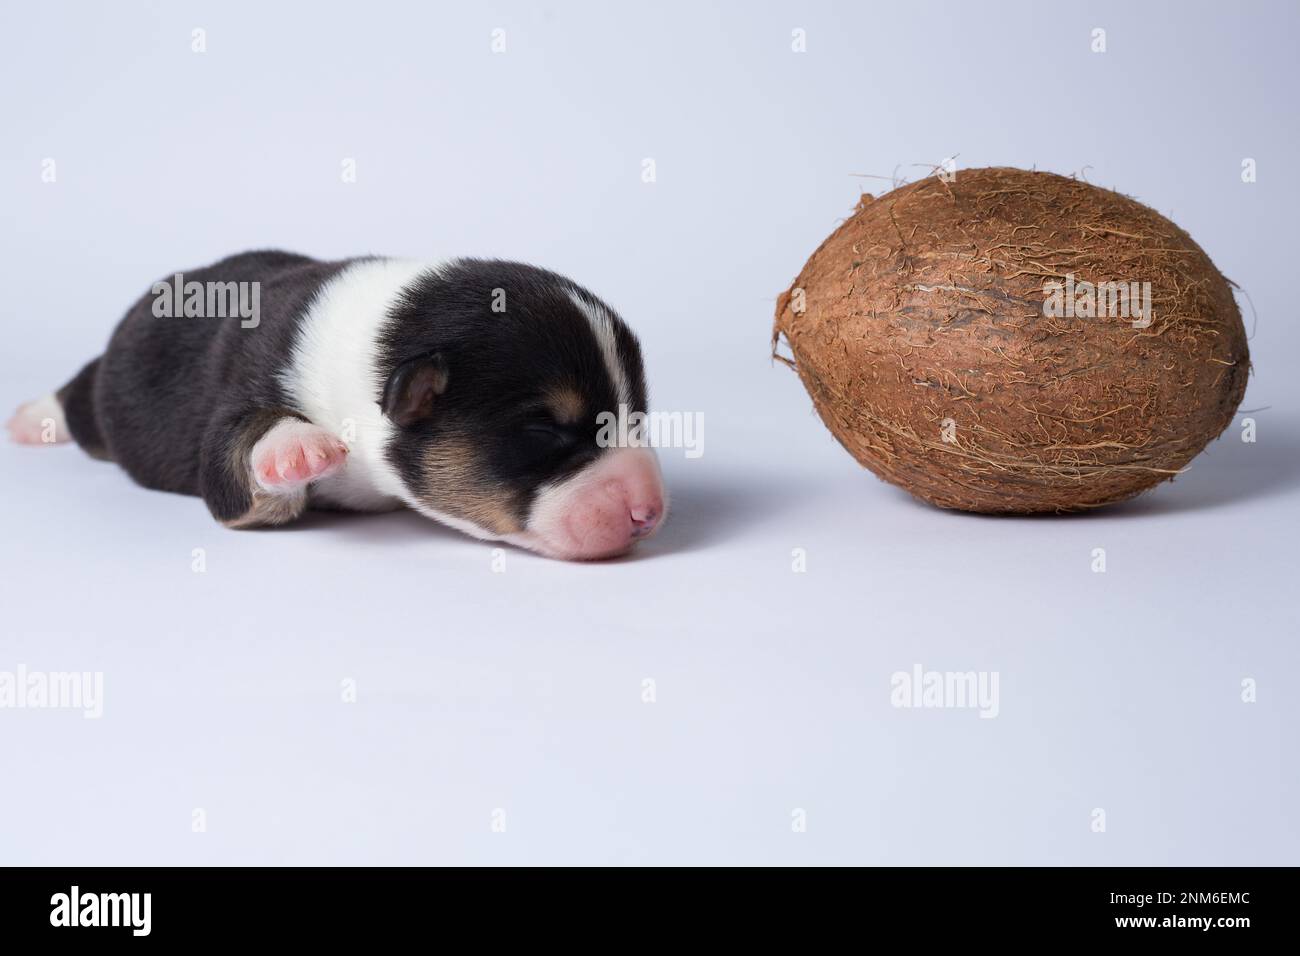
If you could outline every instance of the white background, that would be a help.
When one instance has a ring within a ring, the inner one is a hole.
[[[1295,554],[1300,438],[1295,402],[1296,29],[1295,4],[637,4],[309,4],[225,3],[26,4],[7,12],[0,40],[1,402],[11,406],[59,386],[100,349],[121,313],[156,278],[248,248],[279,246],[319,256],[483,254],[525,259],[571,274],[617,307],[643,338],[654,408],[703,414],[704,457],[662,456],[676,507],[669,526],[633,560],[568,566],[512,551],[493,574],[490,548],[410,514],[316,517],[281,532],[227,532],[197,499],[148,492],[74,448],[0,448],[0,669],[103,671],[105,714],[0,709],[0,862],[49,864],[474,863],[1294,864],[1300,862]],[[1257,443],[1242,443],[1240,419],[1178,480],[1135,502],[1079,518],[998,519],[939,512],[872,478],[831,440],[794,375],[767,357],[774,299],[864,189],[877,192],[956,153],[959,168],[1003,164],[1075,173],[1133,195],[1175,219],[1248,294]],[[891,708],[890,676],[913,667],[998,672],[1001,713]],[[1244,157],[1257,159],[1258,183],[1240,181]],[[1107,29],[1107,53],[1090,52],[1094,27]],[[343,159],[356,159],[358,182],[340,182]],[[193,28],[207,30],[207,53],[191,52]],[[1258,682],[1257,703],[1241,702],[1244,678]],[[1107,549],[1107,573],[1090,571],[1096,547]],[[807,573],[791,572],[794,548],[806,549]],[[506,29],[506,53],[491,53],[493,29]],[[791,52],[793,29],[806,30],[807,53]],[[642,159],[655,159],[657,182],[641,182]],[[40,181],[45,158],[57,161],[57,183]],[[206,549],[206,573],[191,571],[193,549]],[[357,703],[341,702],[343,680],[356,681]]]

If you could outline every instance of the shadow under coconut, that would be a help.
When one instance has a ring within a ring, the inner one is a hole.
[[[1183,474],[1154,486],[1133,499],[1090,510],[1060,514],[1014,515],[971,514],[971,516],[995,521],[1111,518],[1155,516],[1210,509],[1275,497],[1300,489],[1300,428],[1289,425],[1267,432],[1262,428],[1255,443],[1242,442],[1239,420],[1193,459]],[[920,507],[932,507],[916,499],[911,499]]]
[[[1132,500],[1100,511],[1123,515],[1154,515],[1203,510],[1245,502],[1268,499],[1300,488],[1300,433],[1293,429],[1269,433],[1266,421],[1254,443],[1241,442],[1239,421],[1189,463],[1186,472]]]

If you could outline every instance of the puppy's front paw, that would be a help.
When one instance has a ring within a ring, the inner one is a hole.
[[[333,434],[315,425],[295,419],[284,419],[271,428],[254,446],[251,455],[251,466],[255,480],[264,489],[281,492],[294,490],[337,471],[345,462],[348,452],[347,446]]]

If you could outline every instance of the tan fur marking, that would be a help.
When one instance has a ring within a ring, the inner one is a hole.
[[[515,511],[512,493],[483,477],[478,455],[472,444],[463,438],[440,442],[430,449],[426,457],[426,479],[419,495],[429,507],[469,521],[497,535],[521,533],[525,528]]]
[[[252,494],[253,504],[245,514],[235,519],[222,523],[228,528],[239,530],[285,524],[299,517],[306,508],[307,496],[303,491],[288,494],[272,493],[259,489]]]
[[[585,404],[580,393],[570,388],[558,388],[546,396],[546,404],[560,424],[574,424],[581,420],[584,413]]]

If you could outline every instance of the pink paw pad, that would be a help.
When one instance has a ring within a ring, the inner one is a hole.
[[[251,457],[251,463],[254,475],[259,484],[268,489],[287,490],[327,476],[342,466],[348,454],[348,448],[342,441],[327,431],[303,421],[282,421],[273,427],[254,447]]]

